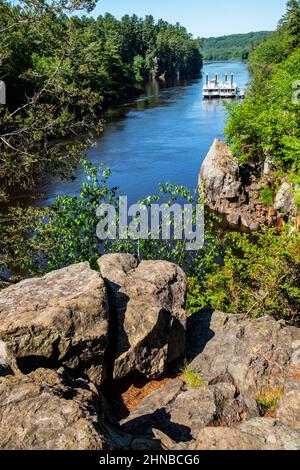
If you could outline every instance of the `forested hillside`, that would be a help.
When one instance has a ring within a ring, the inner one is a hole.
[[[226,131],[228,139],[241,162],[255,160],[263,163],[266,159],[271,160],[277,171],[288,172],[293,180],[300,177],[300,104],[299,88],[300,66],[300,5],[298,0],[289,0],[287,12],[282,19],[277,30],[265,41],[257,47],[250,57],[249,65],[252,75],[252,80],[247,99],[242,104],[236,103],[228,107],[229,119]]]
[[[299,235],[300,219],[300,43],[300,4],[298,0],[288,0],[287,10],[280,22],[277,30],[268,39],[258,46],[250,56],[249,66],[253,76],[246,100],[228,105],[228,120],[225,132],[232,151],[240,163],[240,172],[248,169],[259,168],[261,183],[265,186],[255,204],[267,207],[270,215],[280,206],[282,220],[287,220],[286,208],[289,204],[294,207],[297,222],[292,226],[278,226],[277,230],[268,232],[267,226],[260,235],[252,240],[246,236],[235,235],[235,243],[227,250],[222,270],[216,269],[215,274],[208,277],[208,290],[213,306],[234,313],[241,311],[252,311],[259,315],[264,311],[280,317],[292,311],[291,318],[299,318],[300,298],[300,239]]]
[[[202,61],[199,49],[200,41],[195,39],[179,24],[172,25],[162,20],[156,22],[152,16],[142,19],[135,16],[124,16],[120,21],[109,14],[95,18],[87,15],[94,7],[96,2],[92,0],[72,0],[68,2],[61,0],[23,0],[14,6],[8,1],[0,1],[0,78],[5,81],[7,92],[7,107],[0,106],[0,198],[4,199],[9,191],[19,186],[30,188],[43,169],[66,174],[71,166],[77,162],[83,146],[57,146],[57,140],[100,131],[102,123],[102,109],[108,104],[136,94],[138,82],[162,76],[190,76],[200,71]]]
[[[271,32],[266,31],[252,32],[245,34],[237,34],[217,37],[203,38],[203,47],[202,51],[204,60],[247,60],[250,54],[258,44],[271,34]]]

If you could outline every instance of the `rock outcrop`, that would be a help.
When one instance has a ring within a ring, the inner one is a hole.
[[[198,337],[199,352],[190,365],[190,370],[201,379],[199,387],[193,388],[186,383],[184,378],[171,380],[157,391],[145,398],[121,423],[124,431],[140,435],[159,436],[169,449],[220,450],[255,449],[259,450],[276,449],[300,449],[300,415],[299,411],[300,399],[300,329],[288,326],[269,317],[255,320],[243,317],[214,312],[200,317],[199,321],[192,321],[194,338]],[[194,344],[189,354],[195,354]]]
[[[159,261],[144,261],[139,264],[132,255],[104,255],[99,259],[100,273],[94,272],[86,262],[48,274],[41,278],[28,280],[0,291],[0,449],[139,450],[156,449],[185,450],[253,449],[260,450],[300,450],[300,330],[268,317],[258,319],[207,311],[189,318],[187,323],[184,308],[187,280],[183,271],[175,264]],[[190,364],[187,372],[168,380],[165,375],[158,390],[144,396],[120,423],[115,416],[108,391],[130,382],[130,377],[158,378],[168,369],[168,365],[184,355],[186,330],[188,335],[186,354]],[[188,373],[199,380],[193,382]]]
[[[166,370],[167,364],[183,356],[185,348],[185,337],[186,315],[184,309],[187,282],[186,275],[179,267],[171,263],[160,261],[142,261],[138,266],[135,259],[129,255],[112,255],[101,256],[99,263],[101,273],[108,284],[111,298],[111,309],[114,313],[117,332],[113,377],[120,380],[131,373],[139,372],[148,378],[157,378]]]
[[[57,368],[63,365],[78,375],[86,373],[96,384],[101,384],[104,356],[107,344],[108,320],[108,304],[107,293],[104,281],[100,275],[91,269],[88,263],[82,263],[48,274],[41,278],[29,279],[0,291],[0,338],[14,357],[20,370],[26,373],[34,370],[39,367]]]
[[[300,450],[300,433],[292,429],[286,427],[274,419],[270,418],[256,418],[243,423],[239,426],[233,428],[221,427],[209,427],[202,429],[197,438],[189,444],[181,447],[185,450],[268,450],[289,450],[291,451]],[[174,450],[177,446],[173,444]]]
[[[112,427],[109,423],[105,423],[106,415],[106,405],[103,399],[86,380],[74,380],[62,372],[57,372],[50,370],[40,369],[28,375],[19,375],[0,379],[0,450],[114,450],[137,449],[141,448],[156,449],[161,447],[158,442],[128,435]]]
[[[103,433],[104,427],[100,420],[96,406],[94,392],[84,383],[76,383],[52,370],[40,369],[28,375],[20,375],[10,378],[0,379],[0,399],[1,403],[0,414],[0,449],[30,449],[34,450],[45,449],[56,449],[77,450],[84,449],[95,450],[109,448]]]
[[[180,268],[170,263],[149,261],[138,264],[134,258],[126,255],[108,255],[102,257],[99,262],[103,275],[92,270],[88,263],[80,263],[44,276],[23,281],[0,292],[0,449],[50,449],[89,450],[162,449],[160,439],[127,434],[121,431],[110,407],[100,392],[102,385],[113,375],[119,379],[137,371],[147,377],[158,377],[165,371],[168,364],[184,354],[186,316],[184,306],[187,283],[186,276]]]
[[[276,194],[274,202],[274,209],[279,212],[282,216],[291,215],[295,218],[296,216],[296,204],[294,194],[296,188],[286,182],[283,182]]]
[[[233,425],[241,422],[247,417],[248,419],[259,415],[259,411],[255,400],[248,400],[248,405],[233,384],[227,383],[212,385],[205,384],[198,388],[191,388],[181,380],[170,380],[165,386],[149,396],[121,422],[123,430],[133,434],[151,436],[155,435],[153,429],[157,429],[176,442],[188,442],[197,438],[200,429],[209,426],[220,426]]]
[[[271,161],[268,159],[263,170],[257,164],[249,164],[239,165],[227,144],[216,138],[202,165],[199,175],[199,188],[204,194],[206,205],[212,210],[223,215],[230,225],[246,227],[251,230],[257,230],[264,226],[280,226],[283,220],[287,220],[297,226],[297,212],[294,194],[295,188],[285,182],[274,196],[274,204],[266,203],[263,199],[261,192],[266,189],[272,193],[274,184]]]
[[[246,201],[242,184],[239,173],[239,167],[237,161],[232,154],[228,146],[220,140],[216,139],[209,151],[202,165],[199,176],[199,186],[204,186],[205,195],[207,202],[212,209],[223,214],[231,215],[236,206]]]
[[[252,399],[256,399],[260,395],[266,395],[276,393],[280,396],[285,389],[287,373],[290,367],[294,370],[300,366],[300,361],[296,364],[300,351],[300,328],[285,326],[283,322],[277,321],[270,317],[265,317],[255,320],[234,315],[226,315],[221,312],[214,312],[210,321],[209,329],[212,333],[212,337],[205,346],[202,353],[197,356],[191,363],[191,367],[209,383],[233,383],[239,391]],[[300,422],[300,414],[298,417]]]

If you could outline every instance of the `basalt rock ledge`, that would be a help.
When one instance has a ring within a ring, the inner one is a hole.
[[[160,261],[144,261],[139,264],[134,257],[124,254],[111,254],[99,258],[100,272],[96,272],[86,263],[81,263],[50,273],[43,277],[30,279],[0,291],[0,449],[5,450],[60,450],[241,449],[271,449],[300,450],[300,330],[268,317],[254,320],[237,315],[226,315],[221,312],[201,312],[188,318],[184,310],[187,282],[184,272],[176,264]],[[133,382],[138,375],[146,382],[155,378],[159,387],[147,393],[133,408],[128,407],[121,421],[109,391]],[[180,368],[176,375],[168,375],[169,366],[180,360],[182,364],[186,356],[191,371],[198,376],[198,386],[194,388]]]
[[[206,206],[213,211],[223,216],[229,225],[244,227],[253,231],[258,230],[265,226],[280,228],[286,222],[298,228],[300,227],[300,220],[294,195],[297,188],[283,180],[278,189],[275,184],[271,161],[266,161],[263,167],[256,163],[252,163],[240,165],[227,144],[216,138],[201,166],[199,174],[199,190],[204,197]],[[271,201],[265,201],[262,195],[263,191],[269,191]]]

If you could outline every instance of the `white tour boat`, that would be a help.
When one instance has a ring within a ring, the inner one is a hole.
[[[208,73],[206,76],[206,82],[203,88],[203,95],[204,99],[221,98],[234,98],[239,96],[239,92],[238,85],[234,81],[234,76],[235,75],[231,74],[231,78],[232,79],[228,80],[228,74],[225,75],[225,81],[221,83],[218,79],[218,75],[216,74],[214,79],[209,79]]]

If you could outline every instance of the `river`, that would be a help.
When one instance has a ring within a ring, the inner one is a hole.
[[[249,76],[246,64],[241,62],[220,62],[204,64],[201,78],[173,83],[155,82],[146,85],[143,95],[133,102],[109,109],[105,114],[106,123],[105,130],[97,141],[97,145],[89,150],[87,157],[96,167],[102,162],[113,171],[109,185],[118,186],[122,195],[127,195],[130,202],[134,202],[150,194],[157,194],[158,183],[170,182],[177,185],[184,185],[191,189],[196,187],[199,168],[215,137],[222,137],[225,118],[224,106],[220,100],[202,101],[202,88],[206,73],[213,77],[216,72],[222,80],[226,73],[233,73],[240,88],[244,88],[249,81]],[[78,169],[75,179],[62,181],[54,177],[48,177],[38,188],[39,195],[34,202],[35,205],[49,205],[57,195],[64,194],[75,195],[80,192],[83,177]]]

